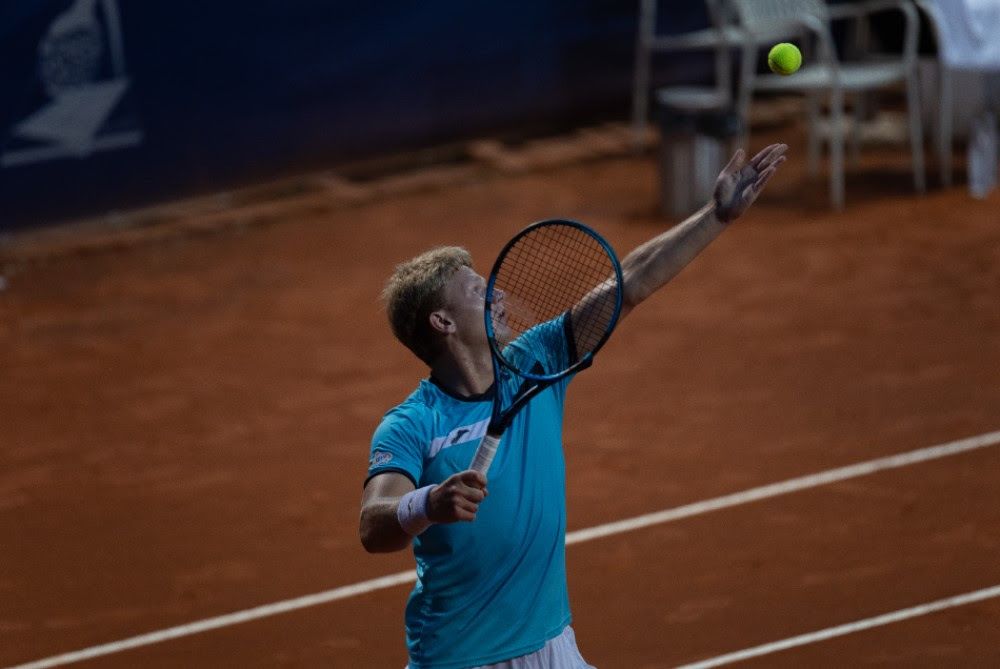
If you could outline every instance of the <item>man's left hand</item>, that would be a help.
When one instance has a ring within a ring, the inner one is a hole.
[[[768,181],[774,174],[778,166],[786,159],[784,154],[788,147],[784,144],[772,144],[763,149],[748,162],[744,163],[745,154],[742,149],[738,150],[729,163],[720,174],[716,182],[714,197],[716,217],[722,222],[727,223],[736,219],[754,202]]]

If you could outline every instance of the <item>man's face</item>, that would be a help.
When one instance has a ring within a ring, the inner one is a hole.
[[[451,278],[445,287],[445,310],[455,325],[455,333],[461,341],[473,346],[487,343],[484,319],[486,280],[470,268],[462,266]],[[493,299],[493,311],[495,335],[499,341],[504,342],[510,337],[506,324],[505,303],[503,291],[494,290]]]
[[[483,315],[486,283],[481,276],[469,267],[463,266],[454,273],[446,285],[444,290],[445,304],[444,310],[448,313],[455,326],[455,334],[461,341],[471,344],[485,343],[486,339]]]

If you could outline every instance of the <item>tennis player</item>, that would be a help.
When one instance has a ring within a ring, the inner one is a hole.
[[[388,411],[373,434],[360,518],[360,539],[368,552],[394,552],[413,544],[418,579],[406,605],[405,622],[410,669],[465,669],[471,667],[574,669],[590,667],[578,650],[572,628],[565,569],[565,489],[562,438],[563,405],[568,378],[546,389],[518,414],[503,438],[504,468],[489,479],[467,468],[491,418],[494,375],[484,324],[484,279],[472,269],[470,254],[458,247],[435,248],[397,267],[383,293],[393,334],[430,368],[430,374],[405,401]],[[622,260],[624,298],[623,315],[665,284],[753,203],[784,158],[787,145],[775,143],[747,161],[740,150],[719,175],[712,200],[686,220],[635,249]],[[565,369],[571,316],[566,315],[523,335],[539,337],[552,359],[538,362]]]

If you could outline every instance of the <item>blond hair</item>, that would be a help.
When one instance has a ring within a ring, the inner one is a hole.
[[[396,338],[427,364],[431,365],[438,351],[429,323],[429,314],[444,306],[444,286],[460,267],[472,267],[470,252],[463,248],[452,246],[435,248],[398,265],[385,284],[382,294],[391,328]]]

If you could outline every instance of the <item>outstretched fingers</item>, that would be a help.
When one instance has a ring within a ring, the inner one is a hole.
[[[743,150],[738,150],[719,176],[714,194],[717,215],[720,221],[727,222],[737,219],[752,204],[779,167],[786,160],[785,153],[789,147],[785,144],[777,143],[766,147],[756,154],[749,162],[745,162],[745,154]]]
[[[780,156],[775,162],[764,169],[757,177],[753,185],[757,192],[761,191],[768,181],[776,172],[778,166],[786,160],[785,156]]]
[[[739,171],[745,156],[743,149],[738,149],[724,169],[723,168],[723,173],[729,174],[733,174]]]
[[[750,164],[758,171],[762,171],[772,164],[781,159],[788,148],[787,144],[777,143],[766,147],[759,152],[751,159]]]
[[[754,180],[753,182],[746,186],[741,195],[745,202],[749,204],[755,201],[757,197],[763,190],[766,184],[776,172],[778,165],[785,160],[782,158],[762,171]]]

